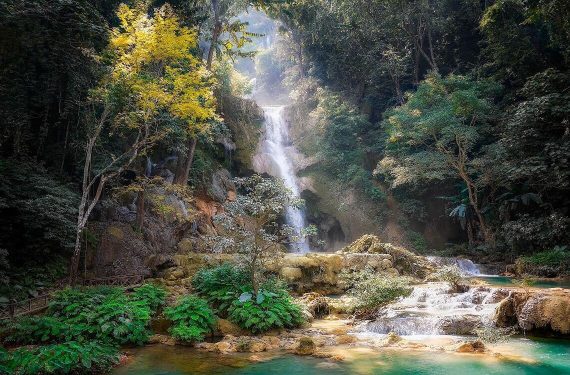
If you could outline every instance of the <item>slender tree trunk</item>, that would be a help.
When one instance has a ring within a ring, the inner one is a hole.
[[[175,173],[174,183],[179,185],[183,185],[187,184],[188,179],[191,168],[193,161],[195,150],[197,143],[197,137],[192,137],[189,142],[188,147],[187,154],[182,157],[178,159],[176,174]]]
[[[212,30],[212,38],[208,53],[206,66],[208,70],[211,70],[214,55],[217,43],[222,30],[222,25],[219,18],[220,16],[219,0],[211,0],[211,5],[212,11],[214,15],[214,22]]]
[[[430,55],[431,65],[434,71],[434,72],[438,73],[439,72],[437,64],[435,59],[432,41],[432,35],[431,30],[428,30],[428,39],[429,49]]]
[[[474,210],[478,220],[480,228],[484,238],[485,242],[494,247],[494,237],[491,232],[487,225],[483,215],[479,206],[477,191],[475,185],[466,171],[464,166],[462,164],[460,167],[459,173],[462,179],[463,179],[467,186],[469,200]]]

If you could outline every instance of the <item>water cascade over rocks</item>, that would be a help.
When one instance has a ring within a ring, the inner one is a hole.
[[[381,312],[376,320],[365,323],[359,328],[361,332],[384,334],[391,332],[401,335],[466,335],[473,334],[476,329],[485,326],[491,326],[494,312],[497,305],[508,293],[503,290],[484,287],[473,287],[466,292],[460,293],[451,293],[447,284],[441,283],[431,283],[429,284],[416,286],[411,294],[395,303],[388,306]]]
[[[431,262],[438,266],[453,265],[457,266],[465,276],[472,276],[481,275],[481,271],[478,265],[474,264],[470,259],[453,257],[448,257],[428,256],[427,259]]]
[[[293,164],[288,156],[287,149],[291,147],[288,133],[287,124],[284,118],[284,106],[265,106],[263,108],[265,115],[265,136],[262,142],[260,152],[255,156],[254,163],[254,167],[257,172],[266,172],[273,176],[281,178],[284,182],[285,186],[290,190],[295,198],[300,198],[300,191]],[[286,222],[294,229],[295,235],[301,237],[301,231],[306,225],[306,219],[304,210],[288,207],[286,211]],[[292,245],[292,249],[296,252],[301,253],[307,253],[309,250],[308,240],[304,239]]]

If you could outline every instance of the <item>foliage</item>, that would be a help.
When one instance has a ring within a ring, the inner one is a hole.
[[[570,250],[565,246],[556,246],[549,250],[538,252],[531,255],[519,257],[516,261],[516,265],[517,273],[523,274],[527,274],[527,273],[541,276],[564,275],[570,273]]]
[[[276,328],[293,328],[298,326],[303,323],[303,317],[300,309],[292,300],[286,290],[266,284],[267,288],[259,290],[255,295],[250,292],[243,293],[240,298],[234,301],[229,309],[229,319],[243,328],[255,333],[261,333]]]
[[[131,300],[144,303],[149,307],[152,313],[154,313],[163,306],[165,305],[167,293],[166,289],[162,286],[155,284],[147,283],[143,285],[134,289],[130,296]]]
[[[8,250],[10,263],[17,267],[39,256],[48,256],[67,255],[67,251],[73,247],[76,209],[78,198],[71,185],[51,174],[43,167],[35,162],[15,159],[0,159],[0,174],[2,178],[0,182],[0,224],[5,230],[0,231],[0,247]]]
[[[212,332],[215,321],[214,313],[205,300],[195,296],[186,296],[181,298],[175,306],[169,307],[164,310],[164,314],[173,324],[169,331],[176,339],[189,342],[203,341],[205,335]]]
[[[201,269],[195,275],[192,281],[192,285],[195,291],[207,300],[209,304],[215,308],[217,313],[225,315],[232,302],[236,300],[240,294],[247,290],[250,280],[249,275],[242,269],[229,263],[226,263],[218,267]]]
[[[448,265],[440,267],[434,274],[434,277],[438,280],[442,281],[447,282],[453,291],[459,291],[462,287],[463,276],[458,266],[454,265]]]
[[[409,277],[390,276],[379,274],[369,267],[359,272],[344,272],[341,276],[342,280],[346,283],[349,288],[349,293],[356,298],[355,308],[362,311],[368,311],[376,309],[393,301],[400,297],[405,297],[409,295],[413,289],[410,285],[412,281]]]
[[[130,295],[125,294],[124,289],[113,287],[99,287],[75,289],[70,288],[57,292],[49,304],[47,314],[43,316],[24,317],[8,324],[1,331],[4,341],[20,345],[33,345],[40,344],[44,346],[28,348],[21,348],[11,352],[3,363],[16,374],[32,374],[41,373],[52,374],[99,372],[107,370],[118,361],[117,346],[131,344],[141,345],[148,339],[151,307],[158,307],[163,303],[165,295],[164,289],[147,284],[138,288]]]
[[[79,373],[83,374],[94,373],[94,374],[108,371],[119,362],[119,355],[116,348],[96,341],[86,342],[69,341],[61,344],[54,344],[32,348],[20,348],[3,356],[6,358],[0,359],[0,367],[5,366],[10,374],[21,375],[52,374],[60,374]]]

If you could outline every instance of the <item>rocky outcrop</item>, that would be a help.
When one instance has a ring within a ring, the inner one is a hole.
[[[424,278],[432,271],[432,267],[425,257],[419,256],[402,247],[392,245],[391,243],[384,243],[378,236],[372,235],[364,235],[340,251],[341,253],[358,254],[386,254],[390,256],[390,260],[395,268],[402,274],[412,275],[420,278]]]
[[[570,290],[554,289],[547,291],[513,291],[507,298],[500,302],[495,312],[494,320],[498,327],[505,327],[516,325],[525,331],[546,331],[564,335],[570,334]]]
[[[294,254],[286,254],[266,263],[267,271],[271,274],[277,275],[287,282],[296,293],[316,292],[323,295],[334,294],[342,294],[347,288],[341,274],[345,272],[357,272],[367,267],[386,275],[397,275],[401,273],[392,266],[391,255],[387,254],[366,254],[352,253],[342,254],[320,253],[309,253],[304,255]],[[167,256],[157,255],[151,255],[147,260],[147,264],[155,264],[158,270],[157,277],[161,279],[165,285],[190,287],[193,275],[201,268],[214,266],[234,261],[235,254],[212,254],[190,252],[186,254],[175,254]],[[332,309],[346,311],[351,309],[345,300],[328,301]],[[415,275],[408,273],[403,273],[411,276]]]
[[[463,343],[458,346],[456,351],[459,353],[482,353],[486,350],[485,346],[483,342],[479,340],[474,340],[476,341],[467,342]]]

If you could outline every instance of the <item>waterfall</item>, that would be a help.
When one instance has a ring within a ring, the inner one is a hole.
[[[265,115],[265,138],[262,145],[263,157],[268,157],[271,164],[269,170],[270,174],[283,180],[285,185],[292,193],[295,198],[300,197],[300,191],[294,169],[291,161],[286,152],[287,145],[289,140],[287,125],[283,115],[284,106],[268,106],[263,108]],[[306,225],[305,213],[303,209],[298,209],[291,207],[287,207],[286,212],[286,220],[287,224],[294,228],[295,235],[302,239],[301,231]],[[308,239],[304,238],[300,241],[292,245],[292,249],[296,252],[305,253],[309,251]]]
[[[505,290],[482,287],[470,288],[467,292],[459,293],[450,293],[448,285],[441,283],[431,283],[433,284],[416,286],[410,296],[403,298],[380,311],[378,317],[373,321],[366,323],[359,327],[361,332],[383,334],[394,332],[399,335],[458,335],[473,334],[475,329],[492,325],[492,317],[498,303],[509,293]]]
[[[463,258],[452,257],[448,257],[428,256],[427,259],[431,262],[438,266],[449,265],[454,265],[458,267],[465,276],[471,276],[480,275],[481,273],[479,266],[469,259]]]

